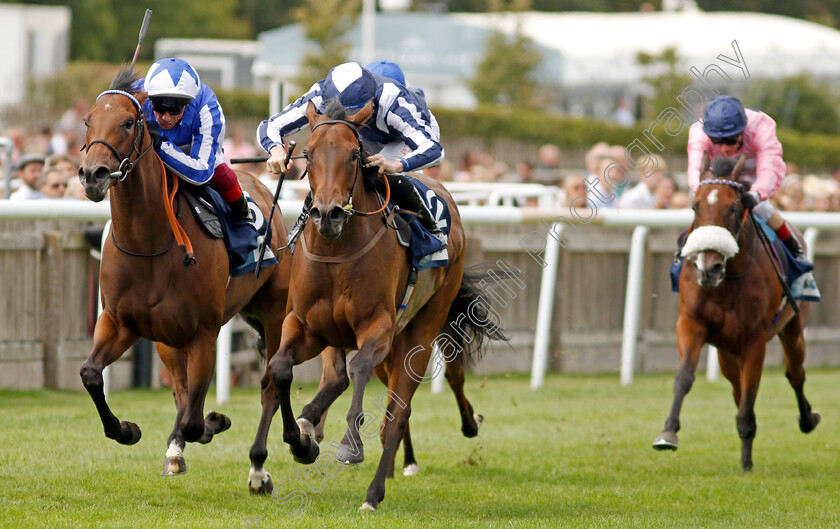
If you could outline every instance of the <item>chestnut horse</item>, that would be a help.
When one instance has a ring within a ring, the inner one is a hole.
[[[128,446],[140,440],[141,431],[133,422],[121,421],[113,414],[104,397],[102,370],[117,359],[141,336],[157,342],[159,355],[172,376],[174,398],[177,411],[174,428],[168,439],[163,475],[186,473],[183,451],[186,442],[208,443],[214,435],[230,427],[230,419],[214,411],[203,417],[204,401],[214,372],[217,334],[224,323],[241,311],[261,334],[269,351],[277,350],[287,297],[290,261],[278,254],[279,264],[264,268],[258,279],[253,273],[229,278],[229,261],[223,240],[211,239],[197,223],[181,193],[171,197],[167,188],[177,183],[178,177],[168,172],[154,151],[141,108],[148,94],[131,89],[137,77],[129,67],[119,71],[109,90],[102,93],[84,119],[87,129],[85,158],[79,172],[87,197],[95,202],[103,200],[110,189],[112,225],[102,253],[100,284],[103,310],[95,326],[93,351],[81,369],[80,375],[99,412],[106,436]],[[277,408],[276,392],[267,373],[262,384],[263,413],[252,452],[252,466],[262,467],[255,454],[264,452],[270,421]],[[267,219],[273,195],[252,175],[237,173],[241,183]],[[195,263],[190,267],[174,242],[175,234],[182,229],[194,249]],[[279,214],[271,224],[276,234],[286,234]],[[176,223],[173,212],[181,213]]]
[[[479,293],[469,282],[463,282],[465,262],[465,235],[455,203],[442,185],[430,178],[421,179],[449,204],[451,227],[448,239],[448,265],[421,271],[410,304],[404,313],[398,310],[409,276],[408,254],[380,215],[364,215],[380,208],[378,198],[369,179],[376,178],[376,171],[364,171],[364,150],[358,131],[372,113],[373,100],[353,116],[346,116],[340,102],[328,101],[325,115],[318,115],[312,102],[306,109],[311,131],[305,152],[313,201],[310,212],[312,221],[303,229],[298,249],[293,258],[288,313],[284,321],[280,348],[268,362],[268,370],[280,396],[285,441],[297,461],[307,464],[314,462],[319,454],[315,428],[326,409],[344,389],[347,383],[327,384],[295,421],[290,398],[292,367],[320,354],[326,346],[347,350],[359,350],[346,367],[354,386],[345,435],[333,455],[340,463],[358,464],[364,459],[360,428],[374,414],[361,408],[365,387],[380,363],[388,376],[387,404],[378,433],[383,441],[383,453],[361,509],[374,511],[384,498],[386,477],[392,473],[395,454],[405,433],[411,409],[410,401],[427,367],[433,346],[446,322],[469,315],[470,347],[480,343],[481,336],[500,338],[499,325],[489,323],[486,313],[475,317]],[[333,372],[342,370],[344,362],[343,354],[332,354]]]
[[[686,259],[680,278],[679,314],[676,326],[679,358],[679,367],[673,387],[674,400],[663,431],[652,444],[655,449],[677,449],[677,432],[680,427],[679,415],[683,399],[691,387],[703,344],[709,343],[717,347],[721,371],[732,384],[735,403],[738,408],[736,427],[742,443],[741,465],[744,471],[752,469],[752,445],[756,432],[755,403],[765,356],[766,342],[778,334],[785,354],[786,374],[795,393],[799,410],[799,427],[804,434],[813,431],[821,418],[813,412],[804,394],[805,325],[810,309],[809,303],[803,301],[797,314],[786,303],[782,311],[783,289],[767,251],[762,245],[758,232],[761,228],[752,221],[740,198],[745,189],[738,181],[744,165],[743,155],[735,164],[731,159],[715,159],[710,171],[708,154],[704,154],[700,184],[693,203],[695,218],[682,252]]]

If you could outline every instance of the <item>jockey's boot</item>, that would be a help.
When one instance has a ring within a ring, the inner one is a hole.
[[[396,203],[403,208],[417,213],[417,219],[429,232],[433,236],[442,243],[441,249],[447,248],[447,240],[446,236],[440,229],[431,213],[416,188],[405,175],[399,174],[389,174],[387,176],[393,198]]]
[[[250,210],[245,195],[241,194],[239,198],[234,201],[227,203],[231,210],[231,214],[234,219],[240,222],[247,222],[250,218]]]

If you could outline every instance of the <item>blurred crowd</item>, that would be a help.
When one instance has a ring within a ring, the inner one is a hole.
[[[662,157],[653,155],[644,170],[649,176],[643,177],[638,171],[627,174],[613,170],[610,176],[613,183],[628,182],[622,187],[612,187],[603,174],[615,162],[626,165],[624,146],[599,142],[589,148],[581,160],[564,160],[558,145],[547,144],[540,147],[534,156],[523,159],[512,165],[498,159],[486,150],[466,149],[458,158],[445,160],[441,165],[423,170],[426,174],[444,182],[479,182],[534,183],[555,187],[562,207],[584,206],[583,195],[592,200],[600,207],[617,208],[674,209],[689,208],[691,199],[684,175],[671,172]],[[82,118],[86,110],[86,102],[80,101],[64,113],[54,127],[35,130],[11,129],[0,131],[0,137],[10,138],[14,145],[12,159],[13,169],[12,200],[35,199],[85,199],[83,188],[77,177],[82,145],[85,141],[85,129]],[[798,167],[789,163],[781,189],[771,200],[780,211],[840,212],[840,168],[829,175],[802,175]],[[224,147],[228,159],[263,155],[262,150],[255,146],[248,131],[238,125],[231,125]],[[263,164],[241,164],[238,168],[256,171],[262,170]],[[518,199],[519,205],[537,205],[536,198]],[[594,182],[597,177],[599,184],[594,187],[585,185],[585,181]],[[5,156],[0,156],[0,174],[2,174]],[[294,170],[303,173],[303,159]],[[4,197],[4,186],[0,185],[0,197]]]

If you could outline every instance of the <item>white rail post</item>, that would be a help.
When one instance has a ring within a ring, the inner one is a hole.
[[[103,380],[103,390],[106,402],[109,394],[110,378],[110,366],[106,366],[103,370],[102,374]],[[100,268],[102,265],[102,255],[104,251],[104,246],[111,227],[111,220],[108,220],[105,224],[102,233],[100,249]],[[98,297],[98,301],[97,320],[102,311],[102,295],[100,290]]]
[[[716,382],[719,380],[720,368],[718,358],[718,352],[715,346],[708,344],[707,347],[707,356],[706,377],[709,382]]]
[[[444,389],[445,371],[445,360],[439,348],[435,345],[433,349],[433,352],[430,364],[432,368],[433,379],[431,385],[431,394],[438,394],[442,393]],[[441,368],[437,368],[439,364]]]
[[[811,263],[814,263],[815,253],[815,247],[817,239],[819,235],[819,230],[816,228],[810,227],[805,230],[803,235],[807,248],[807,252],[806,252],[808,259]]]
[[[645,248],[646,238],[649,230],[647,226],[637,226],[634,230],[632,235],[627,278],[621,358],[621,383],[625,385],[630,384],[633,380],[636,356],[636,349],[641,317]]]
[[[560,245],[559,240],[563,230],[563,225],[559,223],[553,223],[549,232],[546,236],[545,255],[545,267],[542,273],[532,362],[531,383],[531,389],[537,389],[542,387],[548,363],[548,355],[551,327]]]
[[[233,318],[223,325],[218,334],[216,346],[216,398],[217,404],[222,404],[229,401],[230,391],[231,356],[232,338],[232,330]]]

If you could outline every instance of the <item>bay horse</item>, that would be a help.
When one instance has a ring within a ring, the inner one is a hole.
[[[311,221],[302,231],[299,248],[293,257],[288,307],[278,351],[268,362],[268,371],[279,394],[284,438],[297,462],[312,464],[319,454],[315,428],[327,408],[347,385],[342,383],[326,385],[296,420],[291,405],[292,367],[318,355],[327,347],[358,351],[346,367],[354,386],[345,435],[332,457],[344,464],[358,464],[364,460],[360,428],[373,415],[362,408],[364,389],[380,363],[388,375],[387,404],[382,405],[385,416],[377,432],[383,441],[383,453],[360,510],[375,510],[384,498],[386,477],[393,472],[394,456],[407,428],[412,398],[428,365],[432,348],[446,322],[471,316],[465,327],[471,336],[449,337],[462,345],[476,346],[483,337],[500,338],[499,325],[489,322],[486,312],[478,317],[471,311],[481,305],[476,286],[463,281],[465,265],[465,237],[457,207],[443,186],[429,177],[420,178],[447,203],[451,214],[447,266],[421,271],[409,307],[403,312],[398,310],[410,275],[407,251],[399,245],[394,231],[389,229],[380,215],[368,215],[380,206],[372,182],[377,170],[365,170],[365,153],[358,131],[372,113],[373,100],[349,117],[336,99],[326,103],[326,112],[321,116],[310,101],[306,113],[311,129],[305,152],[312,196]],[[342,354],[333,354],[334,370],[340,370],[344,362]],[[361,211],[355,210],[354,200],[361,204]]]
[[[214,411],[203,417],[204,402],[215,368],[215,343],[221,326],[240,311],[257,330],[269,351],[277,350],[288,292],[290,265],[288,256],[278,255],[279,263],[265,268],[257,279],[254,274],[245,274],[229,279],[229,263],[224,241],[206,236],[183,196],[167,189],[178,184],[178,176],[170,173],[153,150],[142,109],[147,93],[132,91],[138,77],[129,66],[119,71],[109,89],[101,94],[84,118],[87,129],[85,158],[78,172],[88,198],[95,202],[102,201],[110,190],[111,227],[102,252],[100,283],[103,310],[95,325],[92,353],[79,372],[100,416],[107,437],[127,446],[138,442],[142,433],[135,423],[119,420],[110,409],[103,392],[102,370],[120,357],[140,336],[157,342],[157,351],[172,377],[173,394],[177,412],[173,430],[168,439],[162,474],[175,475],[187,472],[183,452],[186,442],[206,443],[230,426],[230,419]],[[255,455],[264,452],[270,421],[277,408],[277,394],[267,373],[262,379],[262,414],[252,453],[252,467],[261,467],[262,462]],[[273,196],[254,176],[241,172],[237,174],[242,185],[259,206],[266,219]],[[173,242],[181,229],[194,249],[195,263],[191,267]],[[281,215],[275,215],[272,228],[280,237],[286,235]]]
[[[686,257],[679,281],[679,314],[676,326],[679,364],[673,388],[674,398],[664,429],[655,439],[653,448],[677,450],[677,433],[680,427],[679,414],[684,397],[691,388],[703,345],[708,342],[718,348],[718,357],[722,372],[731,383],[737,408],[736,425],[742,444],[741,467],[745,472],[753,469],[752,445],[756,432],[755,403],[765,356],[766,342],[778,335],[785,354],[785,373],[795,393],[799,410],[799,427],[803,433],[810,433],[817,425],[821,417],[813,411],[804,394],[805,327],[810,308],[809,302],[801,302],[799,312],[795,313],[787,302],[782,309],[783,289],[768,252],[763,247],[755,224],[741,202],[741,195],[746,189],[738,180],[746,160],[742,155],[735,164],[732,159],[716,158],[711,165],[707,152],[701,164],[701,180],[693,204],[695,216],[682,254]]]

